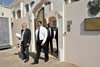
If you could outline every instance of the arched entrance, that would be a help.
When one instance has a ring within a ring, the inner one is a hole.
[[[62,31],[62,23],[61,22],[62,22],[62,18],[61,15],[59,13],[57,13],[57,11],[55,12],[55,16],[51,16],[51,17],[50,16],[48,17],[46,16],[46,18],[45,18],[45,14],[42,15],[43,17],[42,18],[44,17],[44,21],[45,21],[45,19],[46,19],[47,22],[52,22],[53,23],[57,22],[57,24],[56,25],[60,31]],[[41,2],[36,5],[36,7],[33,9],[33,11],[32,11],[32,26],[35,26],[35,23],[36,23],[37,18],[39,11],[42,9],[43,4],[47,3],[47,2],[49,2],[49,0],[42,0]],[[62,36],[62,33],[60,33],[58,34],[59,42],[60,44],[59,44],[60,51],[59,51],[59,59],[60,61],[63,61],[64,55],[63,53],[65,52],[63,51],[63,45],[62,44],[63,43],[63,36]],[[33,34],[34,34],[33,36],[35,35],[35,31],[33,31]],[[35,38],[33,37],[33,42],[36,42],[34,41]],[[35,30],[35,28],[32,27],[33,30]],[[54,24],[52,24],[53,26]],[[50,12],[49,12],[50,13]],[[44,16],[43,15],[44,15]],[[48,19],[48,20],[47,19]],[[35,44],[34,44],[35,45]]]

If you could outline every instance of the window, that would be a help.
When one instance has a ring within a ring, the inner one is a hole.
[[[33,1],[30,3],[31,7],[32,7],[35,2]]]
[[[17,13],[17,17],[20,18],[21,18],[21,10],[18,10]]]
[[[54,21],[53,22],[53,28],[55,31],[57,27],[57,23],[56,20]]]
[[[12,30],[14,25],[12,22],[11,25]]]
[[[29,4],[27,4],[26,6],[25,4],[26,12],[29,12]]]
[[[45,3],[45,5],[50,5],[51,3],[52,2],[49,2]]]
[[[2,16],[4,16],[4,13],[1,13]]]

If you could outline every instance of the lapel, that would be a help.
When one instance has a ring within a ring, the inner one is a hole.
[[[27,28],[26,28],[24,33],[23,38],[26,37]]]

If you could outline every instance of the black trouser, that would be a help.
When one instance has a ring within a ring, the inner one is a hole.
[[[57,51],[58,53],[58,39],[56,39]]]
[[[50,46],[52,53],[53,51],[53,44],[52,40],[54,40],[50,37],[48,37],[47,43],[49,48],[49,44],[50,42]]]
[[[29,60],[29,47],[24,47],[24,44],[21,44],[21,48],[22,58],[23,59]]]
[[[43,47],[42,45],[41,47],[42,39],[41,41],[37,41],[37,54],[35,60],[35,62],[38,62],[40,57],[41,49],[42,47],[43,49],[43,50],[45,54],[45,60],[48,60],[49,59],[48,54],[48,48],[46,42]]]

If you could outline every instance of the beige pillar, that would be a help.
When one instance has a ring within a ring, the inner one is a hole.
[[[34,15],[32,14],[31,20],[33,21],[29,23],[31,23],[31,47],[30,45],[31,52],[35,52],[35,47],[36,49],[35,44],[35,33],[34,20]]]
[[[71,3],[71,0],[68,0],[68,3]]]
[[[17,14],[17,9],[15,12],[15,18],[18,19]]]
[[[10,45],[12,46],[13,45],[12,38],[12,34],[11,23],[11,16],[9,19],[9,35]]]
[[[25,17],[24,16],[24,4],[23,0],[20,2],[20,4],[21,14],[21,18]]]
[[[49,21],[49,20],[46,16],[45,20],[46,19],[48,25]]]
[[[50,9],[51,7],[51,11],[53,11],[53,6],[54,6],[52,2],[51,1]]]

